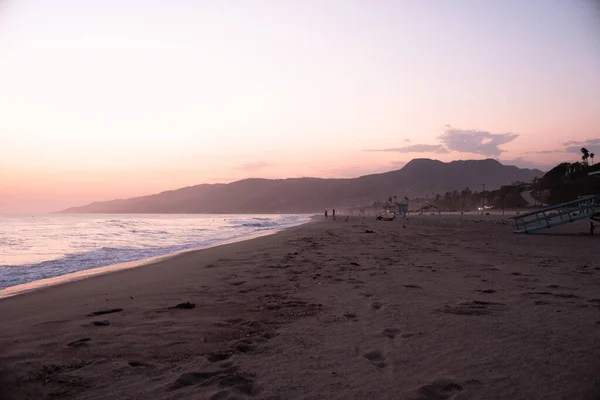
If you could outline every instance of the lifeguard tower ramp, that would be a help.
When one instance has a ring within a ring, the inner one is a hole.
[[[600,195],[591,195],[589,196],[582,196],[575,200],[521,214],[512,218],[516,228],[515,233],[530,233],[549,228],[580,220],[587,219],[600,222],[600,212],[596,212],[596,208],[600,208]]]

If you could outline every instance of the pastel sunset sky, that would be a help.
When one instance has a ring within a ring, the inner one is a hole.
[[[0,0],[0,214],[49,212],[94,201],[136,196],[202,183],[228,182],[248,177],[350,177],[397,169],[412,158],[425,157],[443,160],[495,158],[512,165],[547,168],[561,161],[577,161],[580,146],[600,154],[600,2],[588,0],[218,0]]]

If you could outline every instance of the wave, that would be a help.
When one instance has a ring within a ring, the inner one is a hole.
[[[233,239],[243,238],[268,229],[284,228],[301,224],[309,219],[305,216],[248,216],[237,215],[225,217],[224,222],[216,221],[214,216],[202,216],[183,219],[119,219],[115,218],[102,220],[95,216],[80,220],[73,224],[72,220],[57,216],[44,223],[29,236],[22,237],[23,229],[17,226],[12,232],[0,234],[0,246],[7,250],[5,259],[0,253],[0,289],[11,286],[85,270],[149,258],[205,246]],[[11,264],[13,260],[20,260],[18,265]]]
[[[143,221],[135,220],[127,220],[111,219],[113,220],[97,221],[97,225],[98,224],[104,227],[115,228],[130,229],[142,225],[147,225],[148,223]]]
[[[241,227],[272,227],[281,226],[281,224],[276,222],[264,222],[260,223],[244,223],[236,226]]]
[[[155,230],[135,229],[130,229],[129,232],[139,234],[151,234],[164,235],[169,234],[169,232],[164,230]]]
[[[36,263],[16,266],[6,265],[0,265],[0,290],[4,288],[46,278],[50,278],[80,271],[117,264],[133,261],[137,261],[157,256],[165,255],[184,250],[188,250],[209,245],[216,243],[251,235],[251,233],[245,233],[216,236],[174,245],[137,248],[138,247],[120,247],[106,246],[93,250],[68,254],[60,258]]]
[[[156,256],[164,255],[178,251],[202,246],[211,243],[197,242],[177,245],[150,248],[104,247],[91,251],[75,253],[66,255],[61,258],[27,265],[16,266],[0,265],[0,289],[11,286],[29,282],[36,280],[54,277],[66,274],[105,266],[140,260]]]

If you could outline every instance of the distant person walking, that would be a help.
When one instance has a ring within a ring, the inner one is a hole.
[[[333,218],[335,221],[336,215],[336,210],[334,209],[333,208],[332,213]]]
[[[326,209],[324,213],[326,220],[328,217],[328,210]]]

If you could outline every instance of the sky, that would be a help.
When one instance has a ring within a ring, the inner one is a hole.
[[[96,201],[143,195],[203,183],[229,182],[250,177],[351,177],[397,169],[412,159],[425,157],[443,160],[495,158],[507,164],[546,169],[561,161],[578,161],[581,146],[600,154],[600,2],[593,0],[296,0],[195,0],[0,0],[0,213],[44,213]]]

